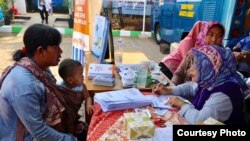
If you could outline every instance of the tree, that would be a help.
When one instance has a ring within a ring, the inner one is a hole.
[[[12,14],[10,10],[9,9],[9,5],[10,1],[8,0],[0,0],[0,6],[2,10],[5,22],[6,25],[9,25],[10,23],[11,18]]]

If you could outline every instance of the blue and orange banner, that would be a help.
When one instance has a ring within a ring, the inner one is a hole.
[[[83,65],[84,63],[84,51],[88,51],[90,50],[89,41],[90,36],[89,35],[89,13],[88,4],[88,0],[75,0],[74,17],[74,30],[72,40],[72,59],[80,61]]]

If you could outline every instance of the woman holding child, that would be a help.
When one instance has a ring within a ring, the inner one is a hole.
[[[0,139],[6,141],[30,141],[34,140],[45,141],[75,141],[78,139],[71,134],[77,135],[80,132],[70,131],[67,129],[74,129],[75,125],[79,117],[77,113],[81,105],[83,99],[82,95],[78,95],[68,89],[64,89],[60,87],[56,86],[55,80],[49,69],[50,66],[55,66],[59,63],[62,51],[60,47],[61,39],[61,34],[55,28],[40,24],[34,24],[27,29],[24,34],[23,40],[25,47],[21,50],[17,50],[12,58],[16,61],[13,66],[8,67],[3,73],[0,79]]]

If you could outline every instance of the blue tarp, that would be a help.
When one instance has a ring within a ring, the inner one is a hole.
[[[0,26],[4,25],[3,24],[3,19],[4,21],[3,15],[3,13],[0,7]]]

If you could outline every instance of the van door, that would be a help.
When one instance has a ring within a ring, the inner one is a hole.
[[[165,17],[163,18],[158,19],[160,20],[160,29],[161,29],[160,31],[161,37],[165,40],[170,43],[173,41],[173,31],[174,25],[173,27],[174,22],[174,18],[175,4],[175,0],[165,0],[163,5],[161,6],[161,10],[160,14],[161,13],[160,17]]]

